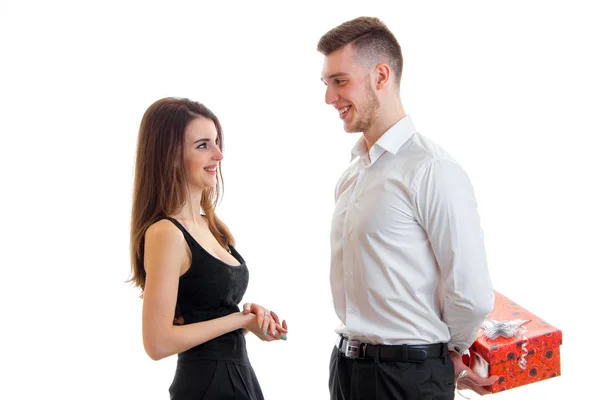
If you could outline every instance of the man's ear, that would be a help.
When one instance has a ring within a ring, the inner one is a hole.
[[[391,80],[391,71],[390,66],[384,63],[379,63],[375,68],[375,79],[376,89],[380,90],[384,88],[388,85]]]

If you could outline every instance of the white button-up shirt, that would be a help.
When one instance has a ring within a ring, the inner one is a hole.
[[[330,278],[335,310],[342,323],[336,332],[364,342],[378,344],[422,344],[449,342],[450,348],[462,353],[473,343],[480,325],[493,306],[494,297],[487,266],[483,237],[474,193],[469,178],[457,162],[440,147],[418,133],[410,117],[406,116],[392,127],[367,151],[363,136],[352,150],[352,163],[340,178],[335,191],[336,206],[332,220],[331,239],[331,269]]]

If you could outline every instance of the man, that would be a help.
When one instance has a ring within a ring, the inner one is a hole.
[[[352,151],[352,163],[340,178],[335,191],[336,201],[331,233],[331,286],[335,309],[342,323],[336,331],[341,339],[332,352],[329,384],[331,399],[453,399],[455,376],[466,369],[464,383],[477,391],[495,381],[498,377],[480,378],[462,362],[461,355],[470,347],[484,318],[493,307],[494,296],[487,267],[483,240],[475,197],[468,176],[454,159],[440,147],[418,133],[410,117],[406,115],[401,102],[399,90],[403,61],[400,47],[394,36],[382,22],[375,18],[361,17],[344,23],[325,34],[318,43],[318,51],[325,55],[322,79],[326,86],[326,103],[334,106],[343,122],[345,131],[364,133]]]

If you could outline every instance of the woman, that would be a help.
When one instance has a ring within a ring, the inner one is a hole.
[[[143,116],[138,137],[131,228],[132,281],[143,291],[143,339],[146,352],[154,361],[178,353],[177,369],[170,389],[171,399],[264,399],[261,390],[246,353],[244,333],[249,330],[265,341],[286,339],[287,325],[274,314],[255,304],[246,304],[242,313],[238,307],[248,285],[248,270],[244,260],[234,247],[233,236],[225,224],[216,217],[214,209],[218,199],[222,182],[220,163],[222,159],[223,137],[221,126],[216,116],[203,105],[186,99],[166,98],[153,103]]]

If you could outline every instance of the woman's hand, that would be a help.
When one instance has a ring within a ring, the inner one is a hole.
[[[274,312],[270,311],[259,305],[254,303],[245,303],[243,309],[243,315],[254,314],[256,317],[253,324],[250,324],[246,329],[252,332],[262,340],[269,341],[281,339],[282,340],[287,340],[287,324],[285,320],[281,322],[278,315]]]

